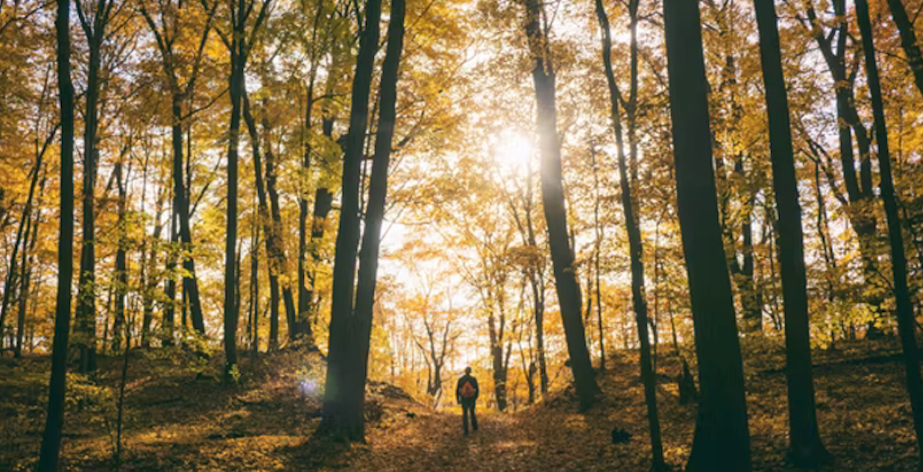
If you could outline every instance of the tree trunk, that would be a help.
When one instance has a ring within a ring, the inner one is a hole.
[[[121,470],[123,418],[124,407],[125,391],[128,378],[128,367],[130,355],[131,332],[130,323],[126,323],[126,328],[125,332],[126,338],[126,347],[123,355],[121,373],[121,380],[119,386],[119,396],[117,401],[116,428],[116,445],[115,458],[116,470]]]
[[[760,335],[762,331],[762,310],[757,301],[754,274],[754,262],[752,224],[752,212],[755,202],[755,196],[753,192],[745,189],[744,194],[746,201],[743,218],[742,230],[743,242],[742,246],[743,258],[743,264],[738,279],[743,313],[744,331],[749,334]],[[734,170],[743,178],[744,172],[742,159],[738,159]]]
[[[504,351],[503,347],[506,319],[503,306],[505,302],[503,280],[496,284],[498,292],[495,300],[490,300],[491,305],[495,302],[500,311],[499,327],[495,314],[493,304],[489,308],[488,327],[490,347],[490,355],[491,367],[494,384],[494,392],[498,410],[505,411],[507,404],[507,382],[508,378],[507,371],[504,364]]]
[[[694,330],[700,377],[701,395],[692,452],[686,470],[690,472],[725,470],[750,471],[749,437],[742,363],[737,332],[732,291],[727,269],[718,215],[707,97],[708,89],[705,73],[701,33],[700,13],[698,3],[685,0],[664,0],[665,31],[670,85],[670,98],[680,223],[687,268],[694,325]]]
[[[93,32],[83,23],[89,45],[89,58],[86,97],[86,103],[83,162],[82,238],[76,314],[79,334],[77,341],[79,356],[79,372],[84,373],[94,372],[96,361],[96,291],[95,268],[95,187],[98,158],[97,140],[98,122],[98,104],[100,89],[99,70],[101,66],[101,52],[103,28],[98,26]],[[96,11],[97,19],[104,15],[104,11]],[[100,1],[101,5],[105,8],[105,1]],[[94,21],[94,26],[100,22]]]
[[[590,323],[590,317],[593,312],[593,279],[592,268],[588,266],[586,272],[586,304],[584,308],[583,322],[585,326]],[[587,343],[589,347],[591,345],[592,339],[588,339]]]
[[[248,97],[243,96],[243,114],[249,133],[253,156],[255,183],[258,199],[258,214],[257,218],[262,224],[265,244],[268,257],[267,272],[270,288],[270,332],[268,349],[272,351],[278,349],[278,340],[280,305],[280,296],[278,274],[278,253],[274,244],[273,234],[276,229],[270,219],[266,193],[262,175],[263,169],[262,165],[260,139],[256,128],[255,121],[251,113]]]
[[[545,287],[545,269],[546,261],[544,257],[530,259],[526,272],[531,291],[533,304],[533,317],[536,334],[536,353],[537,357],[540,388],[543,396],[547,396],[549,381],[545,356],[544,333]],[[521,219],[516,215],[514,206],[514,216],[524,245],[535,251],[540,251],[535,232],[533,218],[533,181],[534,173],[531,158],[526,165],[524,192],[521,196],[523,204],[523,218]]]
[[[365,227],[359,259],[358,279],[356,289],[356,302],[351,331],[351,367],[355,373],[345,393],[347,400],[358,413],[358,433],[362,436],[365,386],[367,376],[375,295],[381,240],[381,232],[386,204],[389,164],[396,119],[396,100],[400,61],[403,48],[405,7],[405,0],[392,0],[388,32],[388,45],[382,68],[379,98],[379,116],[369,188]]]
[[[121,161],[116,163],[114,170],[118,189],[117,250],[115,264],[115,313],[111,351],[117,351],[121,348],[122,334],[122,326],[125,322],[125,300],[128,287],[128,279],[126,255],[127,235],[126,221],[127,201],[126,187],[123,174],[123,164]]]
[[[259,351],[259,317],[259,246],[259,225],[257,222],[258,217],[254,217],[251,230],[250,257],[250,268],[249,317],[249,342],[251,350],[251,356],[255,357]]]
[[[163,314],[163,337],[162,344],[165,346],[172,346],[174,338],[176,298],[176,287],[175,272],[176,268],[178,235],[176,220],[176,210],[174,205],[170,212],[170,217],[171,221],[170,226],[171,242],[166,263],[167,282],[166,280],[165,293],[166,299]],[[185,329],[185,321],[181,326]]]
[[[806,273],[804,259],[803,234],[788,105],[775,7],[771,0],[754,0],[760,40],[760,51],[768,115],[774,192],[779,215],[779,256],[783,289],[789,413],[790,458],[797,467],[815,467],[830,457],[820,439],[816,414],[812,371]]]
[[[183,156],[182,105],[182,97],[174,92],[172,107],[173,119],[172,128],[173,165],[174,202],[174,210],[177,214],[179,225],[179,234],[183,249],[182,262],[185,273],[183,277],[183,286],[189,305],[193,328],[201,335],[205,334],[204,320],[199,293],[194,260],[191,255],[192,247],[189,205],[187,194],[188,189],[184,183]],[[192,156],[187,156],[190,160]]]
[[[530,283],[533,295],[533,299],[535,304],[534,311],[534,318],[536,326],[536,347],[538,360],[539,380],[540,391],[543,397],[547,397],[549,386],[549,379],[546,361],[544,337],[544,287],[538,275],[533,273],[530,277]]]
[[[888,0],[888,5],[895,23],[900,34],[901,40],[901,44],[906,56],[917,87],[921,94],[923,94],[923,57],[916,35],[913,23],[907,14],[902,0]]]
[[[542,196],[545,216],[547,223],[550,249],[558,297],[571,365],[582,412],[592,406],[599,390],[588,352],[584,327],[581,317],[581,290],[577,281],[573,263],[574,257],[568,238],[567,222],[561,164],[561,153],[557,127],[555,97],[555,77],[553,67],[549,60],[547,34],[541,25],[542,5],[538,0],[525,0],[526,14],[525,34],[529,44],[531,57],[534,62],[532,73],[537,104],[537,122],[542,160],[541,170]]]
[[[173,48],[177,36],[170,36],[170,30],[177,34],[175,28],[180,16],[179,11],[171,11],[172,25],[167,24],[164,10],[165,6],[161,4],[162,31],[157,26],[142,2],[140,11],[156,39],[167,84],[171,94],[171,133],[173,158],[172,163],[172,177],[174,193],[173,202],[174,211],[179,219],[179,238],[182,242],[185,254],[182,261],[185,273],[183,277],[183,317],[185,318],[187,308],[191,314],[193,327],[201,335],[205,334],[204,320],[199,293],[195,266],[193,258],[190,217],[191,167],[191,125],[187,125],[187,157],[184,171],[183,132],[184,121],[183,112],[184,104],[191,102],[198,73],[200,62],[218,3],[209,9],[205,26],[191,73],[184,87],[179,86]],[[183,9],[181,1],[178,8]]]
[[[32,269],[35,262],[34,251],[38,234],[38,229],[40,222],[40,216],[37,211],[29,216],[29,226],[26,230],[28,239],[24,243],[22,259],[22,264],[20,290],[18,305],[17,327],[14,351],[14,358],[18,359],[22,357],[22,349],[25,331],[27,303],[30,295],[30,284],[32,276]],[[31,235],[28,234],[31,230]]]
[[[324,236],[328,214],[332,208],[333,194],[325,187],[318,187],[315,191],[313,216],[311,225],[310,246],[310,251],[312,263],[308,271],[303,267],[299,269],[302,278],[307,277],[310,288],[305,286],[303,279],[300,283],[306,293],[299,295],[299,311],[305,313],[305,332],[310,334],[308,339],[313,339],[313,325],[316,321],[318,308],[314,295],[316,284],[316,276],[317,268],[321,261],[320,253],[317,246]],[[322,134],[327,138],[332,140],[335,116],[330,108],[331,97],[336,90],[342,67],[341,55],[337,43],[333,43],[331,57],[332,57],[327,79],[324,104],[322,108]],[[300,264],[304,264],[305,255],[300,253],[299,258]],[[308,249],[302,246],[302,252]]]
[[[276,187],[277,174],[275,162],[275,156],[271,148],[270,125],[264,109],[263,122],[263,127],[266,133],[265,143],[266,147],[266,193],[268,194],[271,217],[271,231],[267,240],[271,243],[273,258],[270,262],[274,272],[283,276],[280,282],[288,327],[288,337],[290,342],[295,341],[301,334],[298,321],[299,317],[295,309],[294,298],[290,284],[284,283],[288,272],[288,260],[285,250],[279,197]]]
[[[299,223],[298,230],[299,234],[298,259],[298,310],[296,318],[296,336],[302,337],[309,349],[316,349],[310,315],[313,298],[313,290],[308,290],[306,283],[306,257],[308,206],[306,182],[310,173],[312,146],[310,133],[313,125],[312,116],[314,105],[314,90],[316,82],[318,67],[318,58],[317,37],[321,20],[324,16],[325,0],[317,0],[311,39],[311,45],[309,78],[306,93],[306,105],[303,129],[303,138],[304,153],[302,161],[302,183],[299,189]]]
[[[901,223],[898,212],[897,197],[892,177],[886,121],[867,2],[866,0],[856,0],[856,14],[861,34],[869,89],[872,99],[880,173],[880,190],[886,213],[892,262],[893,280],[893,289],[896,301],[898,327],[903,349],[905,368],[905,378],[910,400],[918,446],[918,453],[923,454],[923,379],[920,372],[920,358],[915,336],[915,322],[907,278],[907,267]],[[919,466],[923,470],[923,457]]]
[[[64,416],[68,346],[71,312],[71,295],[73,268],[74,208],[74,90],[71,78],[70,56],[71,52],[69,29],[70,0],[58,0],[55,25],[57,50],[57,70],[61,117],[60,219],[58,253],[58,272],[54,335],[52,345],[52,365],[49,385],[48,408],[37,470],[41,472],[55,472],[57,468]]]
[[[648,332],[648,314],[645,290],[643,251],[640,229],[636,220],[628,167],[625,159],[621,120],[619,112],[619,93],[611,62],[611,51],[612,47],[609,22],[602,0],[596,0],[596,11],[602,34],[602,55],[609,91],[611,118],[617,145],[617,157],[620,181],[621,199],[629,242],[632,288],[632,297],[639,337],[641,372],[644,388],[649,423],[652,452],[652,470],[660,471],[666,469],[664,458],[656,395],[656,381],[652,367],[650,343]],[[636,18],[638,5],[637,0],[630,0],[629,5],[630,16]],[[632,75],[632,82],[636,81],[636,76]]]
[[[534,362],[530,362],[526,376],[527,380],[528,390],[528,404],[531,405],[535,403],[536,399],[536,390],[535,381],[536,367]]]
[[[228,160],[227,167],[227,215],[225,248],[224,303],[224,340],[225,358],[224,381],[230,383],[236,382],[235,373],[237,366],[236,335],[239,316],[239,307],[236,302],[236,289],[237,275],[236,264],[238,184],[238,153],[241,110],[241,102],[246,91],[244,74],[246,58],[246,49],[243,43],[244,30],[246,18],[244,14],[244,1],[240,0],[234,27],[231,56],[231,74],[229,86],[229,94],[231,102],[231,112],[229,128]]]
[[[114,284],[110,284],[107,297],[105,318],[103,321],[103,331],[102,335],[101,344],[104,348],[108,346],[109,332],[109,321],[112,314],[113,309],[112,304],[112,299]]]
[[[494,385],[494,391],[498,411],[506,411],[508,405],[507,396],[507,383],[508,375],[503,363],[503,346],[499,345],[491,348],[492,370]]]
[[[595,250],[593,260],[595,276],[596,293],[596,306],[600,354],[600,371],[606,372],[605,336],[602,311],[601,286],[600,264],[602,240],[602,228],[599,215],[601,199],[599,184],[598,168],[594,150],[591,151],[595,196],[594,209]],[[592,297],[592,293],[588,296]]]
[[[536,334],[536,352],[538,360],[539,384],[543,398],[548,395],[549,379],[547,368],[544,335],[545,289],[544,267],[545,263],[544,259],[532,262],[529,267],[528,274],[534,307],[534,319]],[[538,246],[532,216],[532,205],[533,187],[532,183],[533,171],[531,160],[528,161],[527,168],[526,189],[524,214],[525,226],[524,243],[538,251]]]
[[[142,347],[149,348],[151,335],[150,328],[153,321],[154,311],[154,297],[158,278],[154,276],[154,271],[157,264],[157,255],[159,247],[160,236],[162,232],[163,226],[161,219],[163,208],[163,201],[159,193],[156,204],[154,220],[155,224],[153,235],[150,239],[150,251],[144,263],[142,282],[143,291],[142,296],[143,317],[142,318]],[[142,250],[146,251],[147,247],[142,244]]]
[[[815,162],[815,169],[814,188],[816,196],[817,210],[817,219],[816,223],[818,231],[818,236],[821,241],[825,265],[825,279],[827,287],[827,298],[828,302],[834,302],[837,288],[835,281],[839,279],[836,273],[836,260],[833,245],[831,241],[825,200],[820,181],[820,164]]]
[[[329,329],[329,346],[325,393],[321,431],[333,437],[357,441],[363,440],[364,424],[361,408],[364,398],[364,391],[357,391],[356,385],[364,385],[364,376],[355,370],[357,353],[353,352],[354,338],[358,327],[353,315],[353,306],[355,287],[355,274],[360,233],[359,197],[361,166],[369,112],[368,104],[372,80],[375,53],[378,47],[380,31],[381,0],[367,0],[365,17],[366,23],[361,34],[360,43],[352,89],[350,119],[342,175],[342,192],[341,211],[335,253],[331,318]]]
[[[641,231],[635,218],[635,210],[629,178],[629,171],[625,161],[624,144],[622,138],[622,120],[619,114],[619,93],[612,67],[612,41],[609,28],[609,19],[601,0],[596,0],[596,13],[602,33],[602,56],[606,74],[606,81],[609,87],[609,103],[613,129],[615,133],[616,151],[618,153],[619,183],[622,195],[622,208],[625,214],[625,226],[628,233],[628,244],[631,262],[631,292],[641,351],[641,377],[644,382],[644,399],[647,406],[647,414],[653,460],[651,470],[666,470],[666,465],[663,459],[663,444],[660,433],[660,420],[657,411],[657,384],[651,364],[651,348],[647,328],[648,323],[647,302],[644,287],[644,254],[641,241]],[[628,8],[633,20],[637,17],[638,0],[631,0]],[[636,81],[636,76],[632,76],[632,82]]]
[[[835,85],[835,92],[839,130],[840,157],[845,184],[849,200],[847,216],[857,236],[859,244],[860,255],[864,263],[863,272],[865,280],[865,286],[870,288],[875,286],[874,280],[878,275],[878,256],[873,243],[877,235],[877,221],[873,213],[874,201],[870,152],[870,139],[855,107],[854,81],[847,76],[845,59],[848,31],[846,0],[833,0],[834,13],[840,25],[837,37],[837,49],[833,52],[832,41],[825,36],[819,27],[815,33],[815,39],[823,53]],[[856,176],[852,137],[854,131],[860,154],[860,176]],[[880,307],[882,300],[878,290],[871,290],[865,300],[874,307]],[[813,7],[809,6],[807,15],[814,25],[818,23]],[[874,336],[879,333],[870,322],[867,335]]]
[[[318,247],[325,234],[328,216],[333,206],[333,194],[326,188],[318,188],[315,193],[314,208],[312,215],[312,221],[310,241],[310,249],[312,265],[309,271],[309,281],[310,287],[307,293],[306,300],[307,305],[306,309],[307,315],[305,332],[313,333],[313,325],[317,320],[317,316],[319,300],[315,300],[315,291],[318,265],[322,263],[320,251]],[[332,131],[332,120],[329,120],[330,128],[324,128]],[[330,136],[326,130],[325,135]]]
[[[312,292],[308,290],[306,282],[306,261],[307,235],[308,205],[306,184],[302,183],[299,195],[299,215],[298,230],[299,234],[298,251],[298,274],[297,278],[298,288],[298,329],[308,340],[309,344],[314,344],[309,318],[311,302],[313,297]],[[313,77],[308,89],[307,110],[305,114],[305,150],[302,162],[302,182],[307,181],[310,169],[310,160],[311,148],[308,142],[309,138],[311,118],[311,110],[313,106]]]

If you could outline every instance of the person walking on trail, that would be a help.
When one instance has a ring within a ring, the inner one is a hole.
[[[468,416],[470,411],[471,420],[471,424],[473,431],[477,431],[478,429],[475,411],[476,402],[479,394],[479,389],[477,381],[471,374],[471,367],[466,367],[465,373],[458,381],[456,392],[456,396],[458,403],[462,406],[463,414],[463,427],[464,435],[468,436]]]

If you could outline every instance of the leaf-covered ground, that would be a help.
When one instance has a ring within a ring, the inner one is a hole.
[[[604,394],[600,403],[585,414],[578,414],[570,391],[553,395],[548,401],[514,413],[499,413],[480,408],[480,431],[464,438],[458,408],[434,412],[383,383],[371,386],[368,444],[348,446],[313,438],[319,405],[316,395],[324,364],[316,354],[290,350],[242,364],[242,387],[228,389],[215,381],[215,363],[191,367],[188,358],[133,353],[126,394],[121,470],[230,471],[309,470],[400,471],[521,471],[578,470],[646,471],[650,464],[646,416],[635,355],[618,352],[600,379]],[[823,440],[836,459],[827,471],[916,471],[915,444],[898,350],[888,341],[875,344],[859,342],[815,354],[818,413]],[[103,359],[96,383],[75,376],[71,379],[63,452],[63,470],[114,470],[115,405],[121,359]],[[0,360],[0,471],[32,470],[37,456],[44,416],[48,362],[44,358],[21,361]],[[761,471],[790,470],[783,459],[787,439],[784,360],[777,345],[765,342],[746,345],[745,356],[754,469]],[[694,427],[695,405],[679,406],[676,385],[669,379],[679,372],[675,356],[667,356],[658,366],[661,384],[658,392],[666,458],[678,470],[688,455]],[[627,444],[612,444],[610,431],[618,426],[632,434]]]

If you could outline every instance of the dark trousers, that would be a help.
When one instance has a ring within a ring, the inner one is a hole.
[[[471,423],[472,429],[477,432],[478,428],[477,421],[475,412],[476,402],[475,400],[462,400],[461,404],[463,412],[463,428],[464,434],[468,435],[468,420],[469,412],[470,410]]]

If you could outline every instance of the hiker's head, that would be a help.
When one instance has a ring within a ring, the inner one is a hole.
[[[471,374],[472,370],[473,369],[469,366],[465,368],[465,374]]]

